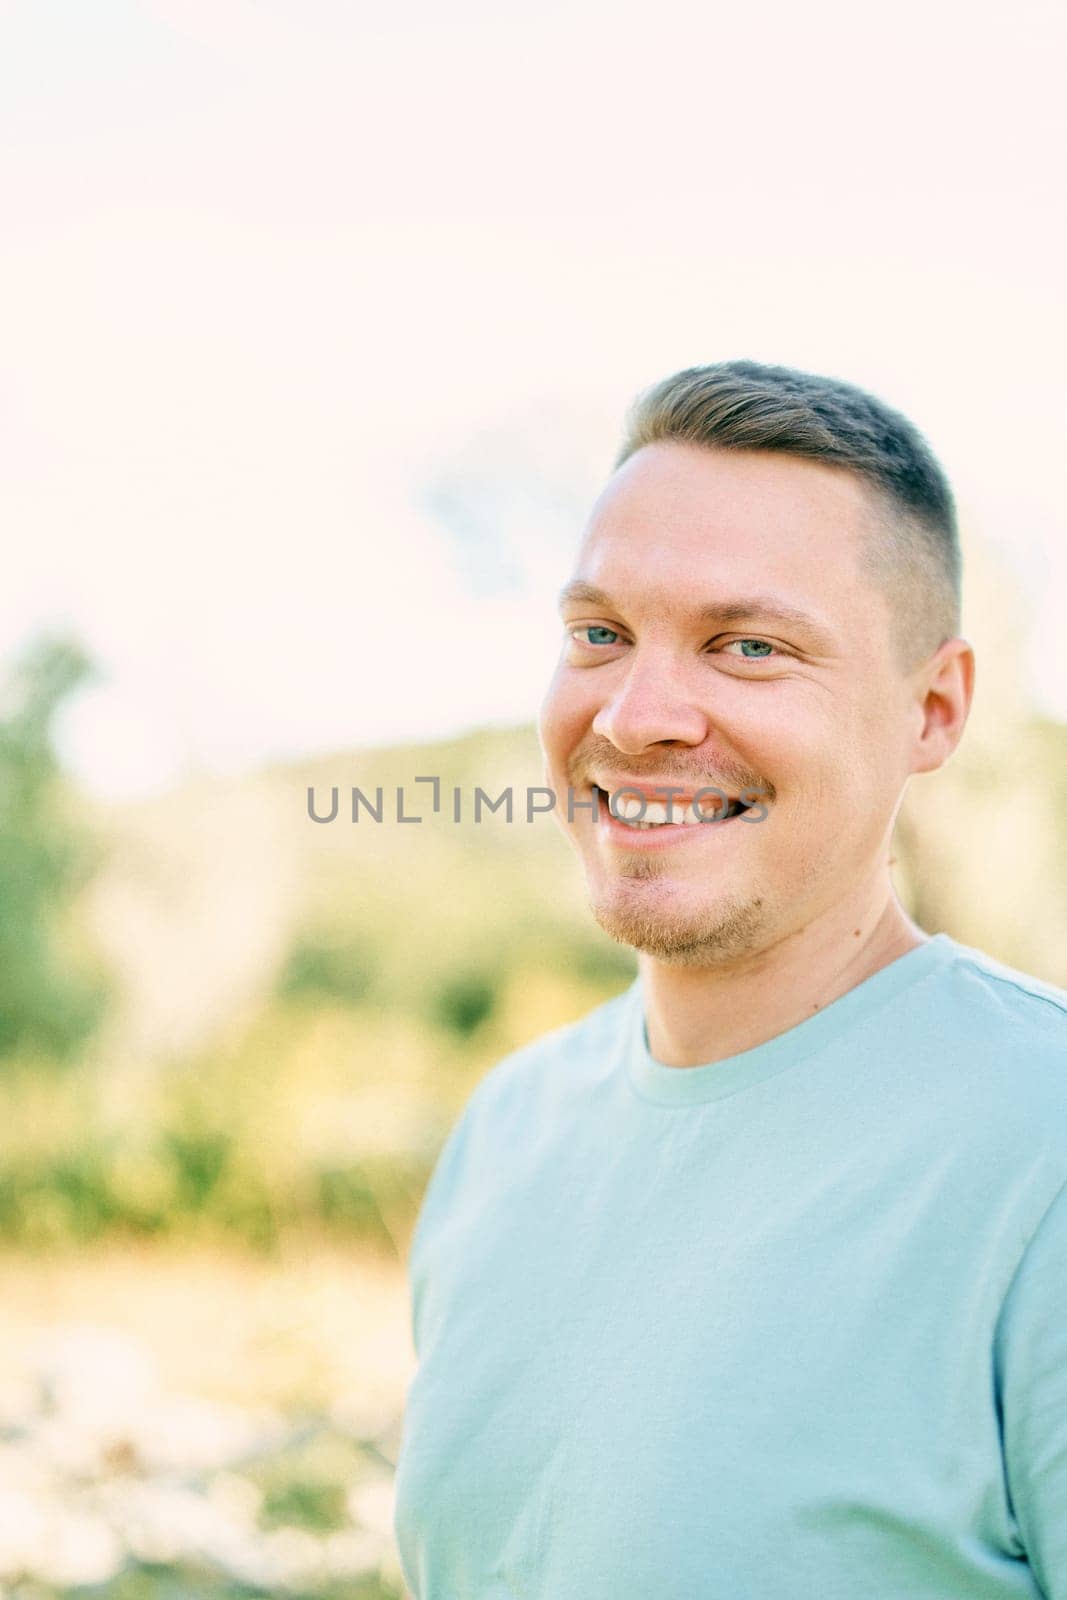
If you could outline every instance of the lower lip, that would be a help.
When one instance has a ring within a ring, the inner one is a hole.
[[[721,820],[689,825],[665,824],[657,827],[635,828],[620,820],[612,813],[603,795],[598,795],[598,827],[611,841],[629,849],[644,850],[682,847],[698,839],[717,838],[729,832],[735,834],[738,826],[744,822],[744,814]]]

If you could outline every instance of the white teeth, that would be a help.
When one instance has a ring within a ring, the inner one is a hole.
[[[677,826],[699,826],[704,823],[725,820],[725,815],[733,815],[732,810],[724,813],[721,801],[702,801],[700,815],[694,815],[693,802],[671,797],[669,816],[667,803],[653,800],[644,801],[635,794],[619,793],[613,797],[606,791],[602,791],[616,817],[634,827]],[[737,802],[730,801],[731,807]]]

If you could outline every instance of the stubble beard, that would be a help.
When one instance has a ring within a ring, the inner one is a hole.
[[[717,904],[697,912],[675,913],[652,893],[644,894],[639,886],[657,876],[657,864],[637,856],[627,867],[626,872],[608,896],[598,899],[590,895],[589,906],[598,925],[613,939],[670,966],[705,966],[738,959],[761,947],[760,934],[765,922],[765,909],[762,897]]]

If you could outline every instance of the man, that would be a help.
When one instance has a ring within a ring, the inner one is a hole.
[[[563,594],[564,649],[540,718],[547,773],[602,927],[637,950],[639,975],[626,993],[508,1057],[480,1083],[441,1155],[410,1253],[418,1372],[409,1394],[398,1479],[397,1532],[407,1582],[419,1600],[950,1600],[1067,1599],[1067,994],[911,922],[894,895],[889,869],[892,828],[909,776],[938,769],[960,741],[973,694],[973,649],[959,634],[960,565],[951,493],[927,445],[905,419],[849,384],[737,361],[676,374],[642,397]]]

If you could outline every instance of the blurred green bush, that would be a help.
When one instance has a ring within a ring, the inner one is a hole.
[[[74,640],[49,636],[37,640],[14,665],[0,689],[0,1059],[30,1049],[53,1061],[69,1060],[94,1031],[105,1008],[108,990],[103,970],[93,967],[88,952],[73,948],[62,915],[99,863],[99,854],[61,776],[53,746],[54,722],[65,701],[92,675],[89,659]]]

